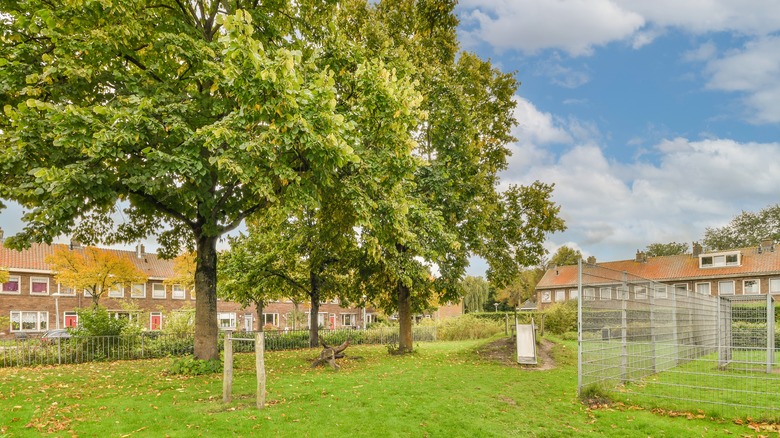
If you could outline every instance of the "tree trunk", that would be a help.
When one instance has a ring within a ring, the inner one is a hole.
[[[261,332],[264,331],[264,315],[263,317],[264,309],[264,301],[260,300],[255,302],[256,310],[256,312],[258,316],[257,327],[257,331]]]
[[[195,277],[196,304],[194,352],[195,359],[206,360],[219,359],[218,337],[219,331],[217,320],[217,299],[216,290],[217,256],[216,247],[217,237],[199,236],[197,242],[197,253]]]
[[[397,285],[398,310],[399,324],[399,340],[398,353],[409,353],[413,351],[412,321],[411,302],[411,296],[409,288],[405,286],[399,281]]]
[[[311,300],[310,323],[310,348],[316,348],[319,344],[319,332],[318,334],[319,326],[318,319],[320,299],[320,289],[319,278],[315,273],[311,272],[310,275],[310,296]]]

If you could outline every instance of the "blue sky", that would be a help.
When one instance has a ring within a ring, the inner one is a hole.
[[[530,183],[536,179],[556,185],[554,199],[560,206],[569,230],[552,236],[546,246],[552,252],[566,244],[602,261],[627,259],[651,243],[699,241],[707,227],[720,227],[743,210],[756,211],[780,200],[780,3],[771,1],[673,0],[463,0],[457,9],[461,23],[459,35],[464,49],[476,52],[505,71],[514,71],[521,84],[516,97],[518,126],[509,168],[502,175],[502,185]],[[485,266],[476,260],[469,273],[480,276]]]
[[[719,227],[744,210],[755,211],[780,201],[780,4],[774,0],[462,0],[457,9],[461,23],[459,35],[464,49],[488,58],[505,71],[514,71],[521,84],[516,97],[518,122],[509,167],[502,175],[502,184],[528,184],[536,180],[557,184],[554,195],[569,230],[552,236],[546,245],[550,252],[565,244],[603,261],[633,258],[635,251],[655,242],[690,242],[701,238],[706,227]],[[20,207],[13,205],[0,213],[0,224],[9,236],[20,229]],[[476,259],[468,273],[482,276],[485,265]],[[146,247],[157,248],[152,240]]]

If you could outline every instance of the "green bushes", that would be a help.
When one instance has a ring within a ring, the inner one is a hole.
[[[168,372],[175,375],[187,375],[191,376],[209,374],[214,374],[222,372],[222,363],[219,359],[207,360],[200,360],[196,359],[192,356],[188,356],[174,359]]]
[[[503,325],[503,321],[496,321],[479,317],[471,314],[467,314],[456,318],[447,319],[442,321],[437,329],[438,340],[458,340],[477,339],[489,337],[500,332],[504,329]]]
[[[556,303],[545,310],[544,325],[545,330],[557,335],[561,335],[566,332],[577,330],[577,300],[571,300],[560,303]]]

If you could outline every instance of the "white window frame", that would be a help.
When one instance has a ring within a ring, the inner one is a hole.
[[[130,297],[133,298],[146,298],[146,283],[132,283],[131,286]],[[140,293],[136,292],[140,290]]]
[[[50,281],[48,277],[30,277],[30,283],[29,281],[30,290],[29,288],[30,295],[43,296],[49,295],[50,287]],[[44,282],[46,286],[44,292],[33,292],[33,284],[37,283],[40,284]]]
[[[235,330],[237,321],[235,312],[219,312],[217,315],[219,328],[222,330]],[[229,321],[229,325],[223,325],[223,320]]]
[[[711,287],[712,286],[711,282],[703,282],[699,283],[695,283],[695,293],[697,294],[710,296],[712,294]],[[705,286],[706,284],[707,293],[705,294],[701,293],[700,290],[700,286]]]
[[[58,283],[58,294],[64,296],[75,296],[77,292],[76,289],[68,286],[65,286],[60,283]]]
[[[700,267],[705,269],[722,267],[727,266],[741,266],[741,252],[737,251],[733,252],[727,252],[707,254],[703,254],[699,256],[699,263]],[[729,261],[730,258],[737,259]]]
[[[329,322],[328,319],[328,312],[318,312],[318,326],[325,328],[327,323]],[[305,312],[306,319],[305,323],[308,328],[310,325],[310,318],[311,312]]]
[[[611,300],[612,298],[612,287],[600,287],[599,290],[599,300],[606,301]],[[605,292],[607,292],[607,296],[605,299]]]
[[[369,324],[377,322],[377,315],[374,313],[370,313],[370,312],[365,314],[364,326],[366,326]]]
[[[637,285],[635,286],[634,287],[634,291],[635,299],[639,300],[640,299],[647,299],[648,297],[647,290],[647,286],[643,285]]]
[[[759,294],[761,293],[760,288],[760,280],[758,279],[747,279],[743,280],[743,294]],[[750,282],[754,282],[755,286],[755,290],[748,291],[747,288],[747,283]]]
[[[541,302],[544,303],[551,303],[552,301],[552,296],[551,291],[547,290],[541,292]]]
[[[109,298],[124,298],[125,293],[125,289],[123,284],[115,284],[109,288],[108,295]]]
[[[10,275],[7,282],[3,283],[0,289],[0,293],[4,294],[15,295],[21,295],[21,277],[17,275]],[[16,283],[17,287],[17,291],[5,291],[5,285],[9,283]]]
[[[10,311],[10,320],[9,327],[11,332],[42,332],[48,330],[50,326],[49,323],[49,312],[45,311]],[[34,314],[35,320],[35,328],[23,328],[25,314]],[[19,329],[14,329],[14,316],[16,317]]]
[[[264,311],[263,316],[263,327],[264,327],[269,324],[273,325],[275,327],[279,327],[279,314],[275,312],[271,312],[265,313]],[[271,322],[268,322],[268,317],[270,316],[271,318]]]
[[[129,322],[137,321],[141,311],[136,311],[114,310],[108,310],[109,316],[117,320],[124,316],[126,316]]]
[[[173,283],[172,288],[171,298],[177,300],[182,300],[186,299],[186,290],[183,285],[179,284],[174,284]]]
[[[719,296],[726,295],[735,295],[735,282],[732,280],[725,280],[723,281],[719,281],[718,284],[718,292]],[[723,292],[722,289],[722,285],[726,285],[724,284],[730,284],[731,286],[731,291],[729,292]]]
[[[588,287],[583,289],[583,300],[586,301],[595,301],[596,299],[596,289],[592,287]]]
[[[578,294],[578,289],[570,289],[569,292],[569,300],[574,300],[578,299],[579,295]]]
[[[163,313],[161,312],[150,312],[149,317],[149,330],[152,331],[161,331],[163,328]],[[154,329],[153,326],[153,317],[155,316],[159,316],[160,318],[160,325],[159,329]]]
[[[769,293],[772,294],[780,294],[780,278],[770,278],[769,281]]]
[[[341,322],[341,326],[346,326],[350,327],[358,325],[357,324],[357,316],[359,316],[355,313],[341,313]],[[351,321],[346,323],[345,319],[348,316]]]
[[[153,283],[152,286],[152,298],[155,299],[166,299],[167,297],[167,289],[164,283]],[[162,289],[162,296],[159,295],[160,289],[159,291],[160,286]]]
[[[688,287],[687,283],[678,283],[673,285],[673,287],[676,292],[679,291],[683,292],[684,290],[685,294],[684,296],[688,296],[689,294]],[[677,293],[674,295],[678,295]]]
[[[658,284],[653,286],[652,291],[653,289],[654,297],[656,298],[660,298],[664,299],[668,298],[668,289],[667,285],[662,284]]]
[[[560,290],[555,290],[555,302],[562,302],[566,301],[566,291],[563,289],[558,289]]]

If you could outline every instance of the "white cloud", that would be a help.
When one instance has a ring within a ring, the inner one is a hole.
[[[490,44],[497,50],[514,49],[529,53],[548,48],[559,48],[574,56],[590,54],[594,47],[630,37],[635,32],[644,25],[644,20],[640,15],[622,8],[615,2],[608,0],[567,0],[549,1],[527,0],[498,0],[490,2],[479,0],[467,0],[461,3],[462,10],[461,19],[468,30],[464,31],[464,38],[484,41]]]
[[[675,27],[690,32],[700,34],[710,32],[727,31],[755,35],[764,35],[780,30],[780,3],[774,0],[745,0],[741,1],[727,0],[622,0],[618,3],[627,10],[640,15],[647,21],[663,27]]]
[[[717,48],[714,43],[710,41],[700,45],[700,46],[695,49],[683,53],[683,60],[690,62],[702,62],[709,61],[715,57],[717,53]]]
[[[748,120],[755,123],[775,123],[780,122],[780,71],[780,37],[766,37],[747,43],[742,50],[732,52],[709,62],[706,70],[710,77],[707,85],[708,89],[744,93],[743,101],[749,112],[747,116]]]

